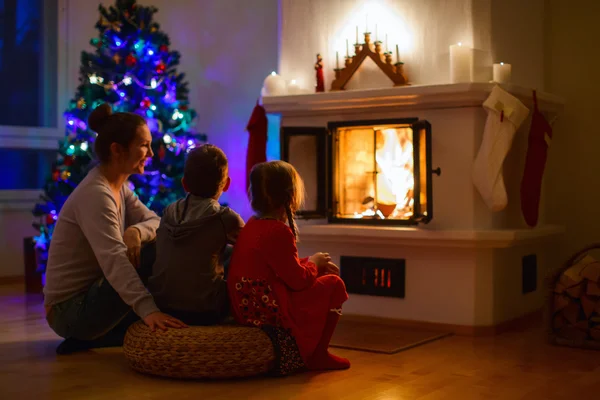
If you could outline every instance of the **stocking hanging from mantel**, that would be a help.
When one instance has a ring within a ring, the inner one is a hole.
[[[247,129],[249,134],[246,162],[246,188],[249,189],[249,177],[251,169],[257,164],[266,161],[266,151],[267,139],[268,121],[266,116],[266,112],[263,106],[257,101],[247,125]]]
[[[484,130],[481,146],[474,162],[472,174],[473,182],[489,209],[495,212],[503,210],[506,206],[508,201],[502,171],[503,163],[512,145],[514,135],[529,114],[529,109],[515,97],[498,86],[495,86],[483,104],[488,114]]]
[[[538,107],[536,91],[534,89],[533,94],[534,108],[528,140],[528,145],[524,173],[521,185],[521,209],[526,223],[531,227],[536,226],[538,221],[540,199],[541,195],[542,180],[547,157],[547,153],[552,137],[552,128],[541,112]]]

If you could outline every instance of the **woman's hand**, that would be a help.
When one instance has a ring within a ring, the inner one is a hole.
[[[313,262],[317,267],[319,270],[325,267],[327,263],[329,263],[331,260],[329,253],[325,253],[319,252],[309,257],[309,261]]]
[[[130,227],[125,230],[123,238],[124,242],[127,247],[127,255],[132,265],[136,268],[138,268],[140,264],[141,242],[141,235],[139,229],[134,227]]]
[[[146,325],[154,332],[157,327],[164,331],[166,331],[168,327],[180,329],[181,328],[187,328],[187,325],[181,321],[175,318],[161,312],[155,312],[146,316],[143,320]]]

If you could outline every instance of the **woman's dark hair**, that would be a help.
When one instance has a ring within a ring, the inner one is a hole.
[[[94,146],[96,154],[101,163],[106,163],[110,161],[111,152],[110,147],[112,143],[116,143],[128,149],[130,145],[135,139],[138,127],[146,124],[144,118],[139,115],[132,113],[122,113],[124,112],[113,113],[110,105],[105,102],[92,111],[88,119],[88,124],[91,130],[95,131],[98,135]]]

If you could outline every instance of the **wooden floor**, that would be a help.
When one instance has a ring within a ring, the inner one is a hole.
[[[40,298],[26,298],[18,286],[0,287],[0,400],[83,399],[168,399],[355,399],[376,400],[399,399],[549,399],[600,399],[600,352],[556,347],[544,345],[539,325],[522,332],[513,332],[490,338],[451,337],[393,355],[384,355],[335,349],[335,353],[350,358],[353,364],[349,371],[304,374],[278,379],[259,379],[219,382],[184,382],[155,378],[137,374],[129,369],[120,349],[105,349],[68,356],[56,356],[54,350],[60,340],[45,324]]]

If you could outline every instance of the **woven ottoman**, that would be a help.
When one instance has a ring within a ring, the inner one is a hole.
[[[566,263],[548,276],[548,295],[546,304],[547,332],[550,343],[567,346],[600,350],[600,262],[588,254],[592,251],[600,249],[600,244],[593,244],[584,248],[569,258]]]
[[[253,376],[268,372],[275,361],[275,355],[271,340],[260,328],[236,326],[199,326],[182,329],[173,329],[152,331],[141,321],[134,324],[129,328],[125,337],[123,347],[125,355],[131,367],[138,372],[171,378],[192,379],[218,379]]]

